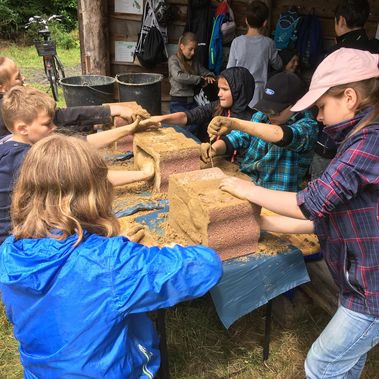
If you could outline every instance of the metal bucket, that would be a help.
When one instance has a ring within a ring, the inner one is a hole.
[[[116,80],[118,84],[119,96],[120,101],[135,101],[152,115],[161,115],[161,82],[163,78],[163,75],[154,73],[126,73],[116,75]]]
[[[114,102],[114,84],[117,80],[112,77],[97,75],[84,75],[78,76],[67,77],[60,80],[63,90],[65,100],[68,107],[77,106],[102,105],[104,103],[110,103]]]

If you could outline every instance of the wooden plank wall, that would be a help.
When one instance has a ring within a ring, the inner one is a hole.
[[[162,73],[165,77],[162,84],[162,109],[167,112],[169,99],[169,85],[167,77],[167,63],[161,64],[151,70],[144,68],[132,63],[115,62],[115,41],[126,41],[137,42],[139,32],[141,25],[142,16],[127,14],[115,13],[114,0],[108,0],[108,12],[109,46],[110,75],[114,75],[127,72],[155,72]],[[286,11],[292,6],[297,6],[300,12],[305,14],[314,11],[320,18],[322,26],[323,38],[325,47],[334,44],[335,33],[334,32],[334,10],[339,0],[318,0],[316,7],[310,0],[265,0],[271,9],[268,34],[270,34],[272,30],[275,26],[280,14]],[[187,15],[187,0],[167,0],[171,7],[174,16],[168,27],[168,42],[172,52],[175,51],[175,46],[184,29]],[[249,0],[230,0],[236,19],[238,35],[245,33],[246,29],[245,21],[246,7]],[[367,29],[371,37],[375,35],[376,30],[379,19],[379,0],[370,0],[371,10],[370,20],[367,24]],[[217,6],[217,0],[212,0],[213,6]]]

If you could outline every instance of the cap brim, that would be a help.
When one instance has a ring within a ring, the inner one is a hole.
[[[293,112],[297,112],[302,111],[312,106],[323,94],[327,92],[329,88],[317,88],[319,89],[314,89],[307,92],[301,99],[296,102],[294,106],[290,109]]]
[[[286,104],[276,103],[270,102],[265,99],[261,99],[253,108],[266,114],[267,115],[273,114],[277,114],[279,113],[289,106],[291,104]]]

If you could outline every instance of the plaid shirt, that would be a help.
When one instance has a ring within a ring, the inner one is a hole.
[[[297,201],[305,216],[314,221],[316,233],[320,240],[320,245],[329,268],[340,290],[340,299],[343,306],[357,312],[379,316],[379,149],[379,118],[369,126],[364,128],[349,138],[339,146],[337,154],[321,177],[311,182],[307,188],[297,194]],[[362,114],[352,120],[325,129],[339,144],[359,122]]]
[[[231,144],[233,149],[243,156],[240,165],[241,171],[250,176],[255,183],[263,187],[276,190],[296,192],[301,189],[301,184],[311,162],[313,151],[313,147],[317,139],[318,130],[317,123],[314,119],[311,112],[307,111],[293,114],[285,125],[292,129],[293,137],[289,145],[281,147],[245,133],[238,131],[233,131],[222,139],[227,143]],[[252,117],[251,121],[255,122],[270,123],[266,115],[261,112],[257,112]]]

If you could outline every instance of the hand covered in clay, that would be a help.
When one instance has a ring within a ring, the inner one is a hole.
[[[221,181],[219,188],[224,191],[228,192],[234,196],[244,200],[248,198],[249,194],[253,191],[256,186],[253,182],[234,177],[229,176]]]
[[[159,121],[159,117],[161,116],[153,116],[147,119],[141,120],[139,125],[142,129],[142,127],[149,128],[148,130],[153,129],[157,129],[161,127],[161,122]]]
[[[211,141],[215,139],[217,135],[218,136],[224,135],[230,133],[233,129],[233,122],[231,118],[220,116],[215,116],[211,121],[208,126],[207,130],[210,137],[211,137]]]
[[[211,144],[209,143],[202,143],[200,146],[200,158],[204,163],[208,163],[212,160],[210,159],[216,156],[216,151],[213,149]]]
[[[128,239],[133,242],[137,243],[141,241],[144,238],[145,234],[145,230],[143,226],[141,225],[137,225],[129,228],[125,233]]]
[[[138,105],[131,107],[124,104],[117,103],[109,104],[111,114],[114,118],[113,122],[115,126],[122,126],[135,121],[138,119],[145,119],[150,117],[150,115],[145,109]]]

